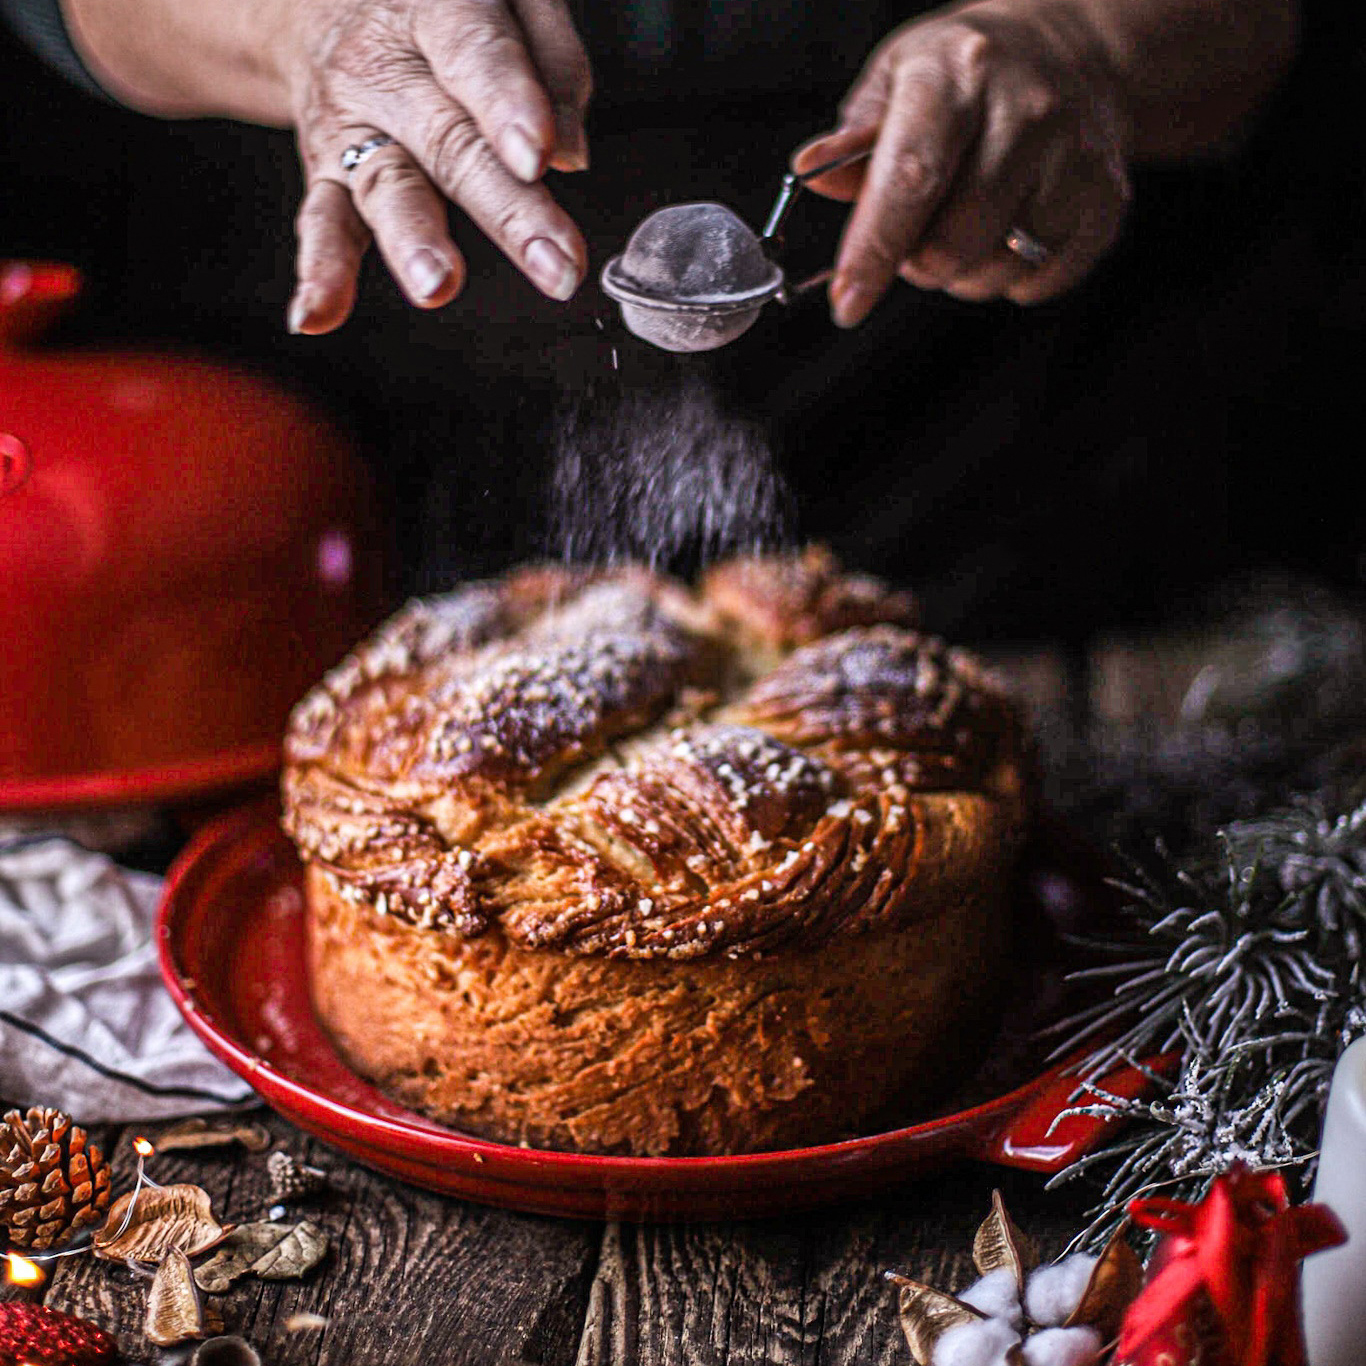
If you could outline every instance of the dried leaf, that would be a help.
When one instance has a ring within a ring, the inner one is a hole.
[[[249,1151],[255,1153],[263,1151],[271,1144],[270,1134],[262,1125],[235,1118],[208,1120],[201,1118],[192,1118],[183,1121],[162,1132],[153,1142],[159,1152],[219,1147],[238,1142]]]
[[[329,1245],[326,1234],[310,1221],[304,1221],[289,1229],[286,1237],[261,1256],[251,1267],[252,1272],[263,1279],[276,1280],[301,1277],[323,1260]]]
[[[200,1344],[195,1350],[189,1366],[262,1366],[260,1356],[252,1346],[238,1335],[214,1337]]]
[[[930,1366],[934,1346],[942,1334],[951,1328],[987,1317],[979,1311],[950,1295],[918,1282],[889,1273],[889,1277],[900,1286],[899,1309],[901,1324],[912,1355],[918,1366]]]
[[[159,1265],[149,1291],[144,1329],[147,1340],[158,1346],[166,1347],[205,1335],[205,1324],[198,1295],[193,1279],[189,1259],[178,1248],[172,1248]]]
[[[239,1278],[249,1273],[260,1258],[284,1240],[292,1232],[289,1226],[273,1222],[261,1221],[242,1225],[233,1230],[219,1245],[213,1256],[195,1269],[194,1278],[200,1289],[213,1294],[223,1293]]]
[[[1127,1220],[1112,1235],[1093,1268],[1080,1301],[1064,1323],[1064,1327],[1091,1326],[1099,1331],[1103,1342],[1108,1342],[1116,1336],[1125,1312],[1143,1287],[1144,1275],[1143,1266],[1125,1238]]]
[[[1012,1271],[1019,1291],[1023,1293],[1026,1275],[1039,1261],[1036,1244],[1016,1226],[1006,1210],[999,1190],[993,1190],[992,1211],[977,1230],[973,1245],[973,1258],[979,1274],[983,1276],[1004,1267]]]
[[[126,1229],[119,1233],[135,1192],[123,1194],[110,1208],[104,1227],[93,1237],[96,1256],[109,1259],[160,1263],[173,1248],[192,1256],[213,1247],[228,1231],[218,1224],[212,1213],[210,1198],[202,1188],[192,1184],[178,1184],[170,1186],[138,1189],[131,1218]]]

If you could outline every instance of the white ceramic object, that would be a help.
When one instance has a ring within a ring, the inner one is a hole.
[[[1334,1070],[1313,1200],[1329,1207],[1346,1229],[1349,1238],[1345,1245],[1314,1254],[1305,1261],[1302,1276],[1304,1326],[1309,1366],[1362,1366],[1366,1361],[1366,1040],[1364,1036],[1345,1049]]]

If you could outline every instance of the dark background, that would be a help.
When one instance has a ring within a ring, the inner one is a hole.
[[[299,178],[290,135],[220,122],[166,124],[85,98],[0,30],[0,255],[71,259],[87,273],[88,299],[66,330],[67,341],[152,340],[246,360],[319,397],[357,431],[390,500],[400,557],[395,592],[430,591],[539,552],[545,543],[545,489],[557,410],[585,396],[609,407],[615,394],[703,379],[730,409],[763,422],[798,496],[802,534],[829,540],[847,560],[920,588],[934,627],[978,639],[1071,636],[1167,616],[1231,572],[1275,564],[1354,588],[1366,572],[1359,480],[1366,310],[1366,156],[1361,149],[1362,21],[1324,5],[1312,11],[1297,67],[1235,151],[1193,167],[1139,171],[1135,208],[1118,251],[1068,299],[1035,309],[961,304],[902,286],[855,334],[839,334],[814,299],[786,313],[775,305],[740,343],[706,357],[669,358],[594,322],[610,316],[594,276],[645,212],[674,200],[716,198],[761,221],[793,146],[827,125],[856,63],[835,57],[807,81],[784,64],[780,34],[761,52],[643,83],[599,52],[591,173],[551,179],[590,239],[594,277],[569,307],[547,303],[457,215],[456,235],[471,264],[465,296],[435,316],[412,311],[370,260],[356,317],[332,338],[289,338],[284,329]],[[840,211],[811,198],[793,216],[794,249],[817,262],[833,248]],[[589,31],[590,47],[609,51],[609,36]]]

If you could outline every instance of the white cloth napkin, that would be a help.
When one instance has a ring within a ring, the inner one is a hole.
[[[83,1123],[170,1118],[250,1102],[253,1092],[206,1051],[185,1023],[160,981],[152,927],[162,880],[121,868],[110,859],[59,836],[29,835],[0,845],[0,1097],[12,1104],[57,1106]]]

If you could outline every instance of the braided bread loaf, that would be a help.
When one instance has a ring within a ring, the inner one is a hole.
[[[844,1137],[947,1067],[985,1018],[1009,939],[1006,890],[1026,819],[1021,732],[1014,706],[971,659],[912,629],[913,602],[813,551],[800,558],[730,561],[711,570],[697,593],[640,569],[594,572],[534,568],[405,607],[295,708],[286,744],[285,825],[305,863],[314,1008],[352,1065],[401,1101],[471,1133],[535,1146],[650,1155],[749,1151]]]

